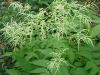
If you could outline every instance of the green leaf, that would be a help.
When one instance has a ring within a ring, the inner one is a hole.
[[[98,74],[99,75],[100,75],[100,69]]]
[[[93,67],[91,71],[90,70],[90,75],[96,75],[96,74],[99,70],[99,69],[96,65],[94,66]]]
[[[91,51],[92,48],[95,48],[93,47],[91,47],[86,45],[82,46],[80,44],[79,50],[82,51]]]
[[[38,68],[36,69],[31,71],[31,73],[39,73],[46,72],[46,68]]]
[[[39,59],[38,55],[36,53],[30,52],[26,54],[28,55],[24,58],[27,60],[32,59],[30,58],[35,57]]]
[[[40,75],[51,75],[48,71],[47,72],[39,74]]]
[[[97,14],[98,12],[94,9],[90,10],[92,9],[89,10],[90,14],[89,12],[90,16]],[[91,14],[92,14],[93,15],[91,15]]]
[[[92,56],[91,52],[87,51],[82,51],[75,53],[85,57],[89,59],[93,57]]]
[[[93,53],[95,52],[93,51],[100,51],[100,43],[96,44],[92,49]]]
[[[96,15],[91,15],[91,17],[96,19],[97,17],[98,19],[100,18]]]
[[[100,52],[93,52],[92,54],[94,58],[100,58]]]
[[[75,54],[75,53],[70,50],[69,53],[69,59],[72,64],[74,62]]]
[[[94,67],[94,62],[92,61],[88,61],[86,64],[86,65],[84,69],[85,70],[92,69],[93,65]]]
[[[18,70],[12,69],[8,69],[6,70],[8,74],[13,75],[22,75]]]
[[[52,51],[52,49],[42,49],[44,50],[40,50],[40,52],[47,56],[49,56]]]
[[[88,75],[90,74],[86,71],[84,71],[84,69],[79,67],[75,69],[73,67],[70,71],[72,75]]]
[[[83,66],[83,63],[79,62],[75,62],[74,65],[77,66]]]
[[[22,70],[26,72],[30,72],[32,70],[32,66],[31,65],[28,61],[23,58],[22,58],[17,55],[16,54],[17,62],[20,64],[18,64],[22,69]]]
[[[45,47],[47,44],[47,40],[44,40],[42,44],[41,43],[41,48],[45,48]]]
[[[91,37],[95,37],[95,36],[100,34],[100,25],[98,25],[94,27],[91,32]],[[99,20],[99,22],[100,22],[100,21]]]
[[[36,60],[32,62],[31,63],[39,66],[46,67],[48,66],[49,60]]]
[[[95,60],[96,65],[100,65],[100,59],[96,59],[98,60]]]
[[[12,56],[14,54],[11,52],[7,52],[3,55],[6,56]]]
[[[58,75],[71,75],[68,70],[67,67],[63,66],[61,66],[60,70],[60,74]]]
[[[96,18],[96,19],[91,22],[97,23],[100,23],[100,18]]]

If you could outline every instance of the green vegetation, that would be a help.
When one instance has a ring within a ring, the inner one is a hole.
[[[71,2],[64,0],[54,0],[47,1],[49,0],[42,1],[44,0],[35,1],[37,0],[31,0],[31,1],[27,0],[23,3],[23,1],[18,2],[11,2],[5,6],[3,6],[7,8],[4,9],[4,8],[0,10],[1,12],[5,11],[0,17],[0,32],[2,39],[0,39],[2,47],[0,53],[1,53],[0,58],[7,59],[11,61],[2,61],[6,63],[11,62],[7,65],[11,65],[8,68],[6,65],[5,71],[6,69],[5,73],[1,72],[1,74],[6,75],[100,75],[100,41],[99,43],[100,37],[100,30],[99,32],[100,26],[100,19],[97,6],[93,3],[84,5],[85,4],[80,4],[76,1],[71,1]],[[34,1],[35,3],[36,4],[32,4],[32,1]],[[4,44],[3,46],[3,40],[6,45],[6,47]],[[2,67],[5,66],[2,62]]]

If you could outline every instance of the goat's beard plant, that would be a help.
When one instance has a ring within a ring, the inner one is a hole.
[[[88,16],[86,15],[89,13],[88,8],[90,8],[90,5],[85,6],[78,4],[76,3],[78,2],[73,2],[69,3],[65,0],[55,0],[45,9],[41,8],[37,14],[34,14],[34,11],[29,10],[32,8],[28,5],[28,3],[26,7],[23,7],[21,3],[17,2],[11,2],[11,3],[8,9],[12,9],[17,12],[16,15],[17,19],[20,19],[17,21],[12,19],[14,18],[12,16],[11,22],[6,23],[4,28],[2,30],[5,37],[8,41],[10,43],[12,43],[15,48],[15,53],[16,51],[16,47],[18,51],[18,47],[20,52],[24,47],[28,45],[29,47],[29,51],[33,52],[36,52],[33,50],[39,50],[48,49],[46,48],[52,49],[52,51],[51,53],[53,57],[50,59],[45,58],[51,62],[48,63],[47,70],[48,68],[51,72],[54,69],[56,69],[56,72],[59,71],[60,67],[63,64],[61,63],[66,63],[66,65],[68,65],[67,60],[69,58],[65,58],[67,57],[67,53],[70,49],[72,47],[71,44],[73,44],[77,47],[76,50],[79,50],[80,45],[83,44],[88,44],[93,46],[93,43],[89,35],[90,30],[90,26],[91,18]],[[28,62],[33,61],[35,60],[30,59],[32,60],[28,60]],[[27,49],[25,52],[26,54],[28,51]],[[30,47],[31,45],[31,49]],[[64,54],[64,58],[63,56]],[[50,55],[49,57],[51,57]],[[62,52],[63,51],[65,52]]]
[[[65,37],[69,39],[75,37],[77,42],[81,40],[82,40],[87,43],[91,42],[92,43],[90,39],[89,38],[89,34],[88,34],[90,30],[90,26],[91,18],[86,15],[86,13],[90,13],[88,11],[89,4],[88,6],[83,6],[74,2],[73,2],[70,4],[63,0],[63,1],[56,0],[45,9],[40,9],[39,13],[35,14],[36,15],[32,14],[32,11],[30,11],[30,6],[28,5],[25,7],[23,7],[21,3],[11,3],[8,9],[10,9],[12,6],[13,11],[15,11],[17,12],[16,16],[21,17],[22,20],[18,22],[14,21],[12,16],[11,22],[5,24],[5,27],[1,30],[5,31],[4,34],[7,39],[15,45],[24,44],[23,42],[27,41],[25,40],[27,39],[31,39],[29,40],[31,43],[32,38],[37,38],[33,36],[37,34],[39,38],[40,39],[42,40],[48,37],[48,35],[50,35],[55,38],[57,38],[57,39],[59,43],[59,38],[60,36]],[[81,32],[85,32],[85,34],[83,33]],[[88,42],[85,41],[89,40],[88,41]],[[17,18],[19,19],[21,18]],[[74,33],[76,34],[73,34]]]

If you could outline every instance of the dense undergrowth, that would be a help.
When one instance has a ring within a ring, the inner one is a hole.
[[[12,51],[8,52],[7,50],[5,54],[1,57],[10,57],[11,61],[7,61],[12,63],[13,65],[8,68],[6,68],[6,72],[10,75],[100,75],[100,42],[99,44],[100,36],[100,30],[99,32],[100,26],[100,20],[97,9],[96,5],[92,3],[87,5],[81,5],[76,2],[77,1],[69,2],[65,1],[67,0],[54,0],[53,2],[49,2],[45,8],[41,8],[42,6],[38,7],[35,12],[32,6],[28,4],[24,7],[23,4],[19,2],[11,2],[7,10],[7,15],[9,15],[6,19],[6,20],[2,18],[3,21],[0,22],[0,25],[3,26],[0,31],[2,34],[3,39],[7,42],[6,44],[10,47]],[[39,9],[39,11],[37,11],[37,9]]]

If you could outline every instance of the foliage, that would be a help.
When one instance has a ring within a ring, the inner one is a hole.
[[[6,52],[9,52],[13,50],[12,46],[9,44],[7,44],[7,40],[4,39],[2,34],[4,33],[0,32],[0,75],[8,75],[8,73],[4,70],[11,68],[13,65],[12,58],[10,57],[5,57],[2,55]],[[5,26],[3,25],[5,22],[9,22],[10,21],[10,17],[9,12],[7,9],[9,4],[5,1],[7,0],[0,0],[0,30]]]
[[[31,6],[27,4],[26,8],[19,2],[11,2],[11,3],[8,8],[11,18],[9,22],[5,23],[4,24],[5,27],[1,29],[1,33],[2,31],[3,33],[4,38],[8,41],[8,44],[11,44],[14,48],[15,49],[11,52],[7,52],[4,56],[8,56],[12,57],[14,63],[15,63],[13,67],[10,69],[6,69],[7,72],[11,75],[99,75],[100,73],[100,66],[99,68],[100,62],[100,49],[98,41],[100,37],[99,27],[100,21],[99,23],[99,18],[97,15],[97,11],[95,11],[94,7],[90,7],[93,5],[89,5],[91,4],[85,6],[81,5],[76,2],[72,2],[70,3],[65,0],[55,0],[46,8],[41,8],[38,13],[34,13]],[[93,27],[90,25],[94,23],[98,26]],[[11,13],[10,11],[14,10]]]
[[[53,3],[51,2],[55,0],[12,0],[9,2],[18,1],[20,2],[24,5],[22,6],[27,6],[27,4],[31,5],[31,10],[35,10],[33,11],[38,12],[39,8],[46,8],[49,4]]]

